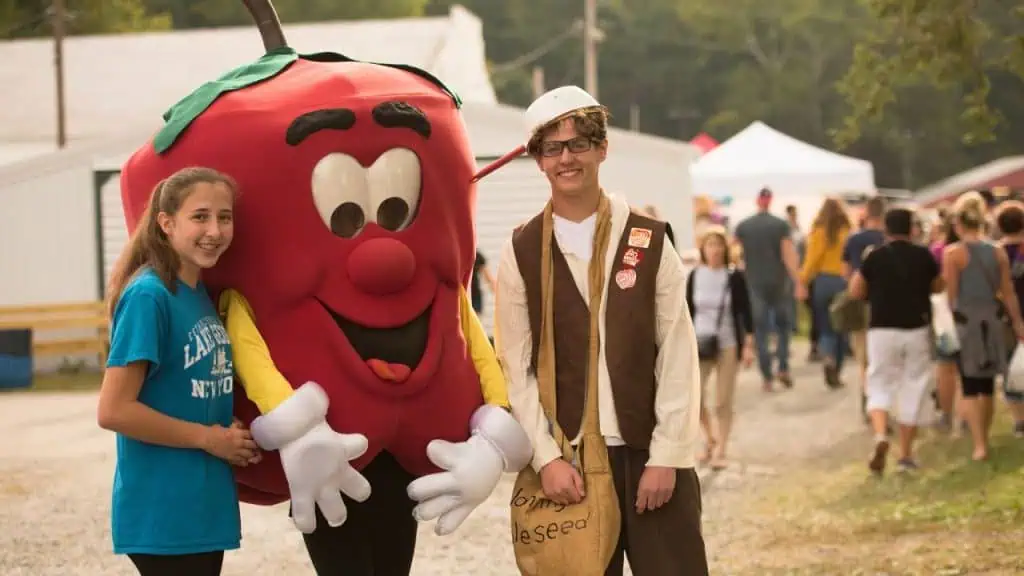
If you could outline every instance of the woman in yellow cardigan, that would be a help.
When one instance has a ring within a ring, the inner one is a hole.
[[[802,283],[807,286],[813,280],[813,291],[809,296],[819,336],[818,349],[823,358],[824,375],[827,386],[837,388],[842,386],[839,376],[846,347],[845,335],[832,328],[829,312],[829,307],[833,299],[848,286],[843,276],[843,248],[851,229],[851,224],[844,206],[840,200],[828,197],[824,202],[815,219],[807,239],[805,260],[800,274]]]

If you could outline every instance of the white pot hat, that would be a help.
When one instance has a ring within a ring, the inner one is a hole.
[[[563,86],[546,92],[536,99],[527,109],[525,113],[527,128],[526,137],[523,144],[501,157],[482,169],[474,176],[473,181],[477,181],[501,167],[526,152],[526,145],[537,131],[552,122],[577,110],[598,107],[602,106],[594,97],[584,90],[576,86]]]

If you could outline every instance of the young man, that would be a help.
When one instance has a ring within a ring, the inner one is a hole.
[[[776,353],[778,365],[778,380],[787,388],[792,387],[792,379],[789,373],[789,342],[792,323],[793,300],[806,300],[806,290],[799,278],[799,257],[792,238],[789,223],[769,212],[772,199],[772,191],[765,187],[757,194],[758,213],[740,222],[736,229],[735,235],[742,245],[747,279],[751,295],[751,302],[755,328],[754,332],[759,364],[765,391],[771,391],[773,382],[772,361],[768,342],[772,332],[776,332]]]
[[[862,229],[848,237],[843,250],[844,276],[848,280],[859,270],[866,255],[869,251],[884,243],[883,222],[886,207],[884,197],[876,196],[869,199],[866,204]],[[858,367],[862,391],[862,410],[865,420],[868,420],[866,405],[866,381],[868,364],[866,342],[866,331],[857,331],[850,334],[850,343],[855,360]]]
[[[600,186],[599,169],[608,152],[606,109],[584,90],[564,86],[541,96],[526,112],[532,131],[527,149],[551,184],[551,200],[546,210],[518,228],[504,248],[499,265],[496,319],[498,355],[506,371],[511,409],[531,437],[535,451],[532,463],[548,499],[560,503],[576,503],[584,497],[584,482],[573,465],[564,459],[539,398],[537,359],[542,352],[555,357],[556,422],[567,438],[578,443],[590,362],[596,360],[600,432],[606,443],[622,518],[619,545],[605,574],[621,576],[624,551],[636,576],[708,575],[701,525],[700,487],[694,467],[699,433],[700,384],[696,342],[685,299],[685,277],[680,259],[667,238],[667,224],[631,210],[623,199],[607,194]],[[597,314],[598,334],[590,334],[591,313]],[[599,296],[599,310],[589,309]]]
[[[849,286],[849,296],[868,300],[872,309],[866,337],[868,368],[866,385],[868,409],[876,443],[869,461],[869,469],[879,475],[884,471],[889,444],[887,429],[890,410],[895,407],[899,424],[899,468],[904,471],[916,469],[917,465],[913,457],[913,442],[932,384],[933,376],[931,350],[931,294],[940,292],[944,287],[937,264],[927,248],[914,244],[911,240],[913,213],[905,209],[892,209],[883,217],[888,243],[872,250],[852,277]]]

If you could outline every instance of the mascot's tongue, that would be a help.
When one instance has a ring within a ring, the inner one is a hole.
[[[375,374],[378,377],[383,380],[399,383],[403,382],[408,378],[411,373],[411,369],[407,366],[403,364],[391,363],[377,359],[370,359],[365,362]]]

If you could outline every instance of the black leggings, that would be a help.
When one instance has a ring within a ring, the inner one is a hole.
[[[223,551],[178,555],[128,554],[130,559],[139,571],[140,576],[220,576],[224,555]]]
[[[415,504],[407,495],[407,486],[415,478],[403,469],[390,453],[382,452],[361,471],[372,487],[372,494],[366,502],[358,503],[343,495],[348,512],[347,520],[340,527],[330,527],[317,507],[316,511],[317,525],[313,533],[303,535],[307,551],[318,576],[409,576],[416,546],[417,523],[411,512]]]
[[[962,393],[964,397],[987,396],[993,396],[995,388],[994,378],[979,378],[965,377],[961,375],[961,379]]]

